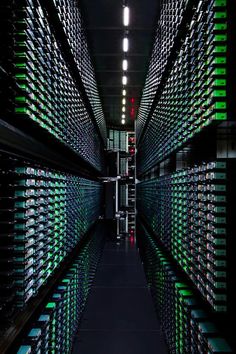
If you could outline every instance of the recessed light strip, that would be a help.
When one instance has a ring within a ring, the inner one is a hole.
[[[129,48],[129,41],[127,37],[124,37],[123,40],[123,52],[128,52]]]
[[[128,60],[127,59],[123,59],[122,66],[123,71],[127,71],[128,67]]]
[[[126,101],[127,91],[125,88],[128,82],[127,72],[128,70],[128,61],[126,56],[129,50],[129,42],[128,33],[129,35],[128,27],[130,23],[130,9],[127,5],[127,1],[125,0],[123,2],[123,15],[124,35],[122,45],[122,47],[124,55],[122,62],[122,72],[123,70],[122,79],[122,86],[123,84],[122,93],[122,115],[121,124],[125,125],[126,114],[125,116],[127,100]]]
[[[129,22],[130,14],[129,7],[127,6],[126,5],[123,9],[123,24],[126,28],[129,24]]]
[[[128,79],[127,81],[127,77],[128,76],[124,75],[122,77],[122,83],[123,85],[127,85],[127,83]]]

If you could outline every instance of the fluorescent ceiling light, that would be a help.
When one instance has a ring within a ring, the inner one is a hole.
[[[122,63],[122,69],[125,71],[127,71],[128,67],[128,63],[127,59],[124,59]]]
[[[129,46],[129,42],[127,37],[123,38],[123,51],[126,52],[128,51]]]
[[[122,83],[123,85],[127,85],[127,76],[124,75],[122,78]]]
[[[122,100],[122,104],[125,105],[126,103],[126,99],[124,97]]]
[[[123,22],[124,26],[128,26],[129,24],[129,7],[125,6],[123,10]]]
[[[124,88],[122,91],[122,95],[125,96],[126,96],[126,90]]]
[[[125,124],[125,120],[123,119],[122,118],[121,123],[124,125]]]
[[[126,107],[124,105],[122,108],[122,112],[125,112],[126,111]]]

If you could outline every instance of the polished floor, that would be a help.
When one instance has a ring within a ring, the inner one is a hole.
[[[73,354],[166,354],[167,352],[160,326],[156,316],[151,297],[148,290],[143,269],[135,243],[134,239],[125,239],[119,242],[108,239],[106,243],[93,286],[89,296],[82,322],[75,340]]]

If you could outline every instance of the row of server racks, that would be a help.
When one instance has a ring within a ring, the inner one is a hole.
[[[236,221],[235,214],[236,182],[235,67],[235,22],[234,1],[228,0],[162,0],[153,48],[136,123],[137,153],[137,239],[149,286],[170,353],[183,354],[196,353],[222,353],[235,352],[235,335],[233,325],[235,318],[235,237]]]
[[[1,44],[0,63],[0,230],[0,353],[36,354],[57,353],[66,354],[72,351],[73,342],[99,259],[103,243],[102,223],[97,220],[103,213],[104,201],[102,184],[100,179],[105,173],[104,151],[106,144],[106,127],[84,28],[79,2],[75,0],[2,0],[0,4],[0,40]]]

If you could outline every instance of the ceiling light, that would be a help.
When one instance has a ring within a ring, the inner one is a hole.
[[[126,52],[128,51],[129,43],[128,39],[126,36],[123,40],[123,51]]]
[[[126,103],[126,99],[124,97],[122,100],[122,104],[125,105]]]
[[[122,67],[125,72],[128,68],[128,63],[127,59],[124,59],[122,63]]]
[[[125,112],[126,111],[126,107],[124,105],[122,108],[122,112]]]
[[[126,90],[124,88],[122,91],[122,95],[125,96],[126,96]]]
[[[122,83],[123,85],[127,85],[127,76],[124,75],[122,78]]]
[[[122,118],[121,123],[124,125],[125,124],[125,120],[123,119]]]
[[[128,26],[129,24],[129,7],[125,6],[123,10],[123,22],[124,26]]]

